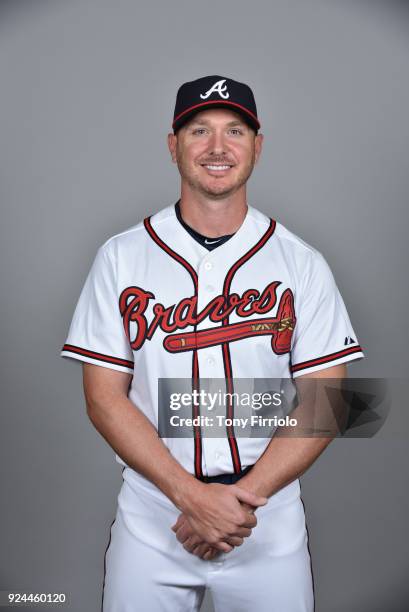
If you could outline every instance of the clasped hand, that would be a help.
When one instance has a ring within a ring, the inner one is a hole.
[[[256,508],[267,503],[267,498],[258,496],[235,485],[212,484],[201,484],[200,488],[186,504],[172,529],[176,534],[177,539],[187,551],[206,560],[212,559],[220,552],[230,552],[233,548],[242,544],[245,537],[249,537],[257,523],[255,512]]]

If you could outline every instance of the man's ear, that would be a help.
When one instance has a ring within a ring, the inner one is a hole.
[[[257,163],[259,158],[261,154],[264,138],[264,135],[260,133],[255,136],[255,163]]]
[[[168,147],[171,154],[172,162],[176,164],[176,153],[177,137],[174,133],[169,133],[167,138],[168,140]]]

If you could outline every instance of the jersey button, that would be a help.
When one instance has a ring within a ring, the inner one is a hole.
[[[211,356],[209,356],[208,358],[207,356],[206,363],[209,365],[214,365],[215,361],[213,357]]]
[[[204,267],[206,271],[210,271],[213,267],[213,265],[210,261],[206,261],[204,265]]]
[[[219,452],[215,452],[214,457],[216,460],[219,460],[221,455],[220,454]]]
[[[207,285],[206,288],[205,288],[208,293],[212,293],[216,290],[215,289],[212,285]]]

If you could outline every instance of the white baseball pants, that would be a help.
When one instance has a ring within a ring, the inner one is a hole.
[[[171,529],[180,512],[170,501],[165,503],[142,487],[137,491],[124,481],[118,500],[118,508],[106,554],[103,599],[103,612],[190,612],[199,611],[206,587],[210,590],[216,612],[312,612],[314,607],[310,557],[308,549],[304,510],[299,494],[299,488],[290,496],[273,496],[267,505],[256,511],[258,523],[244,543],[229,553],[222,553],[212,561],[205,561],[185,551]]]

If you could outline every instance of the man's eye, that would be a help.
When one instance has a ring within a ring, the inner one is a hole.
[[[242,130],[237,128],[232,128],[231,131],[238,134],[243,134]]]
[[[200,132],[205,132],[205,129],[203,128],[198,128],[194,130],[193,129],[193,134],[202,133]]]

